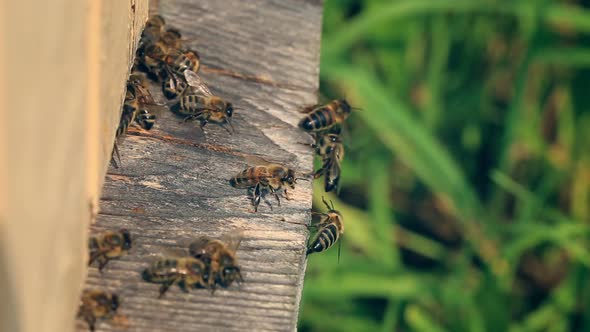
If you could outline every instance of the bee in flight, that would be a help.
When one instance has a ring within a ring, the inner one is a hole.
[[[166,106],[157,104],[154,100],[149,90],[147,79],[144,74],[137,72],[132,72],[127,82],[125,99],[123,104],[123,108],[118,128],[117,128],[114,148],[111,162],[114,167],[118,168],[120,163],[120,156],[118,148],[118,144],[122,141],[130,125],[135,121],[142,129],[149,130],[154,126],[156,117],[149,111],[159,111]],[[114,159],[115,155],[119,161],[119,163]]]
[[[278,193],[282,190],[286,199],[291,200],[288,196],[287,189],[295,189],[296,181],[301,178],[296,178],[294,170],[278,164],[266,164],[247,168],[229,180],[230,185],[236,188],[252,190],[252,203],[256,212],[262,196],[263,192],[267,190],[274,195],[280,207],[280,199]]]
[[[343,233],[344,228],[342,215],[334,209],[333,202],[330,206],[322,196],[322,200],[328,209],[328,213],[319,213],[319,215],[323,217],[318,224],[311,226],[317,228],[317,231],[312,240],[309,242],[307,250],[307,255],[313,253],[325,251],[335,244]],[[340,250],[341,242],[339,242],[338,255],[338,260],[340,260]]]
[[[116,313],[120,303],[118,295],[98,290],[85,290],[82,295],[77,316],[83,319],[87,322],[90,331],[95,331],[95,324],[98,319],[110,319],[115,318]]]
[[[212,239],[205,237],[201,237],[189,245],[189,251],[190,255],[200,260],[206,264],[208,268],[208,287],[214,291],[217,284],[223,288],[229,287],[234,281],[238,283],[244,282],[237,262],[236,253],[242,238],[235,237],[231,237],[224,241],[216,239]]]
[[[353,109],[345,99],[338,99],[324,105],[316,105],[304,108],[301,112],[309,114],[299,122],[299,127],[305,131],[310,132],[316,132],[326,130],[336,125],[342,124],[348,117]]]
[[[339,133],[332,131],[327,131],[316,134],[316,142],[314,145],[317,155],[321,157],[323,166],[314,173],[314,178],[318,178],[324,175],[324,184],[326,192],[334,191],[338,191],[338,187],[341,173],[341,163],[344,156],[344,147]]]
[[[201,80],[199,76],[191,70],[185,70],[184,75],[191,88],[185,90],[186,92],[181,95],[179,101],[172,106],[170,110],[177,115],[185,117],[185,121],[193,120],[199,122],[201,130],[208,123],[214,123],[226,129],[231,134],[233,130],[231,120],[234,110],[232,103],[226,101],[219,97],[213,95],[205,83]],[[226,123],[231,129],[226,128]]]
[[[159,291],[159,298],[162,298],[172,284],[178,284],[181,289],[186,292],[194,288],[204,288],[208,287],[207,281],[209,277],[207,274],[207,267],[203,261],[193,257],[187,256],[182,257],[168,257],[159,259],[154,262],[147,268],[143,272],[142,276],[145,281],[153,283],[161,284]]]
[[[109,261],[109,260],[117,258],[127,253],[132,245],[130,234],[127,230],[123,229],[117,232],[109,231],[90,237],[88,245],[90,259],[88,265],[90,266],[94,261],[98,261],[99,266],[98,266],[100,273]]]

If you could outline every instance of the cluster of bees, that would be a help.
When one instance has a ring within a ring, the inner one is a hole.
[[[226,288],[230,287],[234,282],[239,283],[244,282],[235,254],[239,246],[240,239],[236,237],[229,237],[225,240],[214,239],[206,237],[201,237],[190,243],[186,253],[160,258],[154,261],[141,272],[143,280],[160,285],[158,298],[162,298],[171,286],[176,284],[185,292],[197,288],[210,289],[213,293],[217,287]],[[109,261],[125,255],[132,247],[132,240],[129,232],[124,229],[116,232],[109,231],[93,236],[89,240],[89,266],[96,262],[101,273]],[[99,290],[85,290],[82,295],[78,313],[78,317],[84,319],[88,324],[90,331],[94,331],[97,319],[113,319],[117,322],[123,322],[122,316],[116,313],[120,303],[119,295]]]
[[[200,58],[197,52],[184,47],[184,41],[179,31],[166,25],[163,17],[156,15],[148,20],[140,41],[132,71],[128,80],[126,94],[111,161],[114,167],[120,167],[121,161],[118,146],[132,123],[148,131],[154,126],[156,118],[152,111],[165,108],[188,121],[198,122],[201,129],[208,123],[214,123],[226,129],[231,135],[234,131],[231,121],[234,109],[233,104],[213,95],[197,74],[200,67]],[[144,281],[160,285],[159,299],[175,284],[185,292],[195,288],[209,289],[213,293],[217,287],[228,288],[235,282],[239,284],[244,281],[235,254],[240,244],[240,238],[214,239],[203,237],[192,242],[184,253],[155,260],[141,274]],[[314,139],[312,146],[322,161],[322,166],[312,174],[315,179],[323,177],[326,192],[338,191],[344,148],[341,136],[341,127],[353,109],[345,100],[336,100],[327,104],[307,107],[300,111],[307,114],[299,123],[299,128],[311,134]],[[257,212],[261,199],[267,194],[272,194],[280,207],[280,193],[289,201],[288,190],[295,188],[298,178],[294,169],[277,164],[268,163],[247,168],[230,179],[229,184],[234,188],[247,189],[255,212]],[[132,247],[132,237],[126,229],[115,232],[109,231],[91,237],[89,243],[89,266],[96,262],[101,273],[109,261],[125,255]],[[122,316],[116,313],[121,301],[119,295],[99,290],[85,290],[82,296],[78,316],[87,322],[90,330],[94,331],[97,319],[111,319],[115,321]],[[308,227],[317,229],[307,246],[307,254],[325,251],[334,245],[343,233],[342,215],[322,197],[328,213],[315,213],[321,217],[320,221]],[[163,95],[168,99],[168,105],[156,104],[149,90],[150,80],[158,82],[161,86]]]

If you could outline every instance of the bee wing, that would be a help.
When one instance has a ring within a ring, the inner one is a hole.
[[[213,95],[205,83],[200,77],[200,76],[191,70],[186,70],[184,71],[184,75],[188,84],[192,87],[194,88],[195,92],[200,93],[206,96],[211,96]]]
[[[188,246],[189,255],[194,256],[198,254],[199,254],[200,250],[206,246],[209,242],[211,239],[208,237],[204,236],[196,239],[191,242]]]
[[[266,166],[274,164],[280,164],[280,162],[276,161],[270,161],[259,156],[253,155],[247,155],[243,157],[247,164],[254,166]]]
[[[163,249],[160,258],[167,257],[180,258],[185,257],[189,254],[188,253],[186,249],[178,248],[172,248],[168,247]]]
[[[321,106],[320,104],[314,104],[316,105],[312,105],[306,106],[299,110],[300,113],[310,113],[316,109],[317,108]]]
[[[223,235],[222,240],[232,252],[236,252],[238,249],[243,238],[243,233],[241,232],[238,232],[234,233],[230,233]]]

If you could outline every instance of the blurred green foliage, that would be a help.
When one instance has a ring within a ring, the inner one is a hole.
[[[314,197],[318,209],[322,210],[321,196],[331,199],[344,216],[345,227],[341,262],[337,262],[337,249],[310,256],[300,316],[301,331],[590,331],[590,91],[590,1],[524,0],[505,1],[465,0],[325,0],[321,64],[322,94],[327,98],[346,97],[352,105],[364,109],[351,115],[345,135],[346,155],[343,164],[342,189],[338,196],[325,194],[317,180]]]

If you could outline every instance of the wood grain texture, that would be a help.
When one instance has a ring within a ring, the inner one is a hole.
[[[121,147],[123,169],[109,169],[100,206],[102,210],[91,232],[128,228],[135,243],[128,255],[109,263],[101,275],[94,266],[90,268],[86,287],[107,289],[122,295],[120,313],[128,316],[130,331],[295,331],[305,267],[305,246],[308,235],[306,226],[289,223],[309,223],[311,204],[311,182],[300,181],[291,193],[292,201],[283,199],[280,208],[272,197],[268,197],[273,209],[263,202],[254,214],[246,190],[233,189],[228,182],[231,177],[252,164],[249,158],[254,156],[291,167],[302,173],[310,173],[312,169],[313,151],[302,143],[309,143],[310,137],[295,127],[302,115],[296,111],[302,106],[315,103],[317,99],[322,5],[316,1],[286,0],[214,0],[202,1],[178,0],[159,2],[154,10],[162,14],[169,24],[180,29],[184,37],[195,41],[190,45],[199,51],[204,66],[201,75],[215,93],[232,102],[239,108],[234,115],[235,135],[230,135],[222,128],[212,125],[205,126],[205,132],[168,112],[160,114],[155,128],[148,132],[132,128]],[[219,290],[213,295],[207,290],[195,290],[185,294],[177,287],[172,287],[163,299],[157,299],[159,286],[142,281],[140,272],[154,260],[169,251],[185,250],[191,239],[204,235],[215,237],[240,232],[244,238],[237,254],[245,281],[242,285]],[[99,331],[117,330],[117,326],[102,322],[97,325]],[[85,330],[85,323],[78,321],[78,329]]]

